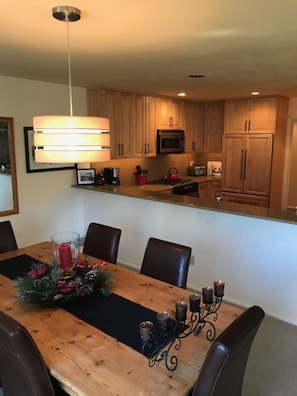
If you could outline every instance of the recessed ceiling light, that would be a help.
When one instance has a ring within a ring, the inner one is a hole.
[[[192,78],[202,78],[205,76],[201,74],[190,74],[189,77]]]
[[[182,97],[188,96],[187,95],[187,93],[183,92],[181,92],[176,95]]]
[[[251,92],[251,95],[258,95],[261,93],[258,91],[255,91]]]

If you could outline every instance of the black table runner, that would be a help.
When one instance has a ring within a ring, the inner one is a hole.
[[[95,327],[119,341],[129,346],[139,352],[142,352],[142,344],[139,333],[139,323],[146,320],[152,321],[156,327],[156,312],[153,311],[113,293],[107,296],[99,294],[94,294],[83,298],[79,298],[75,301],[62,303],[58,305],[80,319]],[[6,260],[0,261],[0,273],[5,276],[13,280],[24,275],[29,272],[33,263],[39,261],[27,255],[22,255]]]

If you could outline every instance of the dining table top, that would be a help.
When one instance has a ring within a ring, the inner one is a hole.
[[[12,285],[12,280],[0,274],[0,288],[1,292],[0,309],[17,320],[27,328],[37,345],[52,376],[56,378],[69,395],[90,396],[98,395],[102,396],[109,395],[138,396],[155,395],[186,395],[194,384],[205,356],[211,344],[206,338],[207,327],[197,336],[191,335],[183,339],[181,348],[174,353],[178,358],[178,365],[175,371],[169,371],[163,361],[157,362],[153,367],[149,366],[147,357],[135,350],[82,320],[58,306],[45,307],[20,301],[16,296],[16,290]],[[146,276],[123,266],[107,263],[106,268],[114,271],[114,279],[111,286],[111,292],[156,312],[165,311],[169,312],[171,318],[175,319],[175,304],[179,301],[187,302],[193,291],[180,288]],[[43,242],[9,252],[0,254],[0,261],[25,254],[42,262],[52,263],[51,242]],[[215,323],[216,335],[220,334],[243,310],[242,308],[223,302],[218,312],[218,317]],[[98,259],[90,257],[90,262],[98,262]]]

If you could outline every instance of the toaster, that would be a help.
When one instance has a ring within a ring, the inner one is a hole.
[[[189,166],[188,169],[188,175],[191,176],[202,176],[206,175],[206,166],[198,165],[196,166]]]

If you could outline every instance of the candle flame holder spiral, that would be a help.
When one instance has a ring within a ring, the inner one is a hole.
[[[213,299],[213,289],[207,288],[203,289],[203,300],[204,306],[200,306],[200,297],[197,293],[190,296],[190,308],[191,314],[189,322],[186,320],[187,314],[187,304],[183,302],[176,303],[176,321],[169,322],[167,328],[163,328],[159,326],[157,331],[151,332],[151,336],[143,343],[141,352],[149,358],[149,366],[152,367],[158,362],[164,360],[166,367],[169,371],[174,371],[178,365],[178,357],[173,353],[181,348],[183,339],[191,335],[198,336],[204,329],[207,324],[210,328],[205,333],[207,340],[212,342],[216,337],[216,329],[214,323],[218,318],[218,311],[222,303],[224,283],[220,291],[215,288],[215,299]]]

